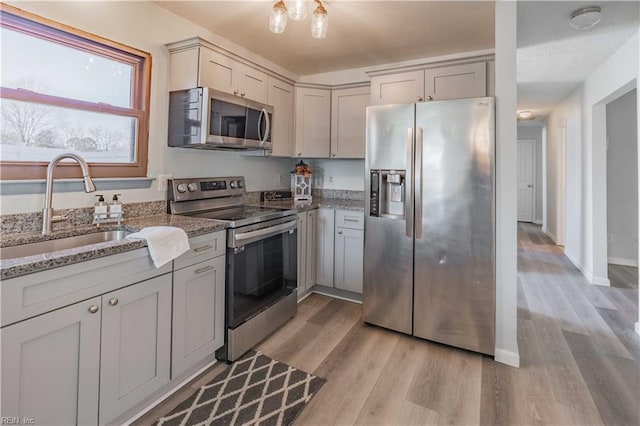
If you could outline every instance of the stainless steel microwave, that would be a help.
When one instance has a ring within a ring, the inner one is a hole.
[[[170,92],[169,121],[169,146],[205,149],[240,150],[258,149],[271,150],[271,126],[273,122],[273,107],[235,96],[209,88],[197,88]]]

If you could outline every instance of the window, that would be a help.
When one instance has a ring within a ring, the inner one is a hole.
[[[65,26],[2,4],[0,14],[0,38],[2,42],[0,85],[0,179],[36,179],[45,177],[47,164],[56,155],[66,152],[75,152],[89,161],[92,177],[146,177],[151,56],[145,52]],[[63,164],[56,177],[80,177],[80,171],[76,163]]]

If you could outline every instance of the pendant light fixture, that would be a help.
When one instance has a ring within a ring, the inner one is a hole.
[[[327,34],[328,24],[328,14],[326,10],[320,0],[315,0],[319,6],[314,10],[311,23],[311,31],[312,37],[319,39],[325,38]]]
[[[282,0],[279,0],[273,7],[270,15],[269,24],[269,28],[271,32],[278,34],[282,33],[285,31],[287,23],[287,8]]]
[[[269,20],[269,30],[274,33],[279,34],[285,31],[288,17],[295,21],[301,21],[305,19],[307,15],[307,0],[289,0],[287,1],[279,0],[273,5]],[[321,39],[326,37],[328,28],[328,13],[320,0],[314,0],[317,4],[312,16],[311,23],[311,35],[315,38]]]

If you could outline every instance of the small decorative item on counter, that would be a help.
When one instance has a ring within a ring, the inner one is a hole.
[[[311,189],[311,177],[312,173],[308,165],[301,160],[297,165],[296,163],[295,169],[291,172],[291,188],[293,195],[294,202],[312,202]]]
[[[93,224],[99,225],[106,223],[114,223],[121,224],[123,217],[123,206],[117,197],[122,194],[114,194],[111,204],[106,203],[103,195],[97,195],[99,201],[94,205]]]

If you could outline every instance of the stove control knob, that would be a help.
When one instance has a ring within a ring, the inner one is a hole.
[[[237,182],[238,186],[238,188],[244,188],[244,182],[242,180],[238,180]]]
[[[182,183],[177,186],[177,190],[179,193],[183,193],[187,191],[187,185],[183,183]]]
[[[197,190],[198,188],[198,184],[196,183],[190,183],[189,182],[188,187],[189,192],[193,192]]]
[[[230,182],[230,186],[233,190],[234,189],[238,188],[238,181],[232,181]]]

